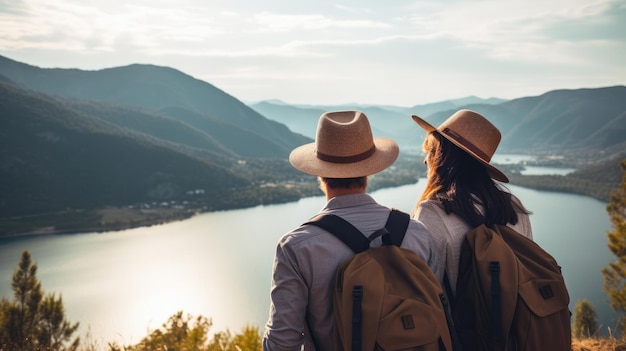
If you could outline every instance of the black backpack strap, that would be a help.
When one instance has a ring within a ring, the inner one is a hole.
[[[359,230],[350,223],[337,215],[331,214],[319,214],[304,224],[315,225],[329,232],[346,244],[355,253],[363,252],[369,248],[370,242]]]
[[[447,325],[450,332],[451,339],[454,351],[463,351],[463,347],[459,338],[454,321],[453,310],[456,306],[455,298],[452,292],[451,284],[446,269],[444,272],[444,278],[445,294],[441,294],[442,303],[446,316]]]
[[[386,245],[392,244],[396,246],[400,246],[403,240],[409,224],[410,219],[410,215],[397,209],[392,209],[386,222],[385,227],[389,235],[387,236],[383,233],[383,243]]]
[[[489,269],[491,274],[491,279],[492,321],[492,332],[495,342],[502,343],[504,339],[502,327],[502,305],[501,296],[500,273],[500,262],[496,261],[492,261],[489,265]]]
[[[331,233],[343,242],[356,253],[362,252],[368,249],[371,241],[381,235],[385,246],[391,244],[400,246],[402,242],[409,224],[410,216],[406,213],[396,209],[392,209],[386,222],[385,227],[373,233],[370,237],[366,237],[355,227],[351,223],[336,215],[332,214],[318,214],[303,224],[308,224],[315,225]]]
[[[452,290],[451,284],[448,276],[447,269],[445,269],[444,272],[444,285],[445,291],[448,297],[448,299],[451,304],[451,306],[455,306],[455,298],[453,293]]]
[[[361,351],[362,339],[362,309],[363,287],[362,285],[353,286],[352,295],[353,302],[352,325],[352,339],[351,337],[352,351]]]

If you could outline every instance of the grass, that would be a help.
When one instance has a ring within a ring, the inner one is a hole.
[[[626,334],[619,335],[618,337],[613,328],[607,327],[606,329],[608,336],[604,335],[599,335],[600,328],[589,337],[584,338],[572,337],[572,351],[626,351]]]
[[[623,339],[618,339],[611,337],[604,337],[600,338],[590,338],[580,339],[574,338],[572,341],[572,351],[626,351],[626,340],[622,338]]]

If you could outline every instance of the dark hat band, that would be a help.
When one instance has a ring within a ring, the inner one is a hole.
[[[356,155],[348,156],[336,156],[325,154],[317,150],[315,151],[317,158],[323,161],[334,163],[353,163],[361,161],[366,159],[375,154],[376,148],[374,144],[370,149],[362,153]]]
[[[453,138],[469,150],[475,154],[479,157],[487,162],[490,162],[490,157],[481,150],[479,149],[472,143],[459,134],[449,128],[445,128],[442,132],[448,135]]]

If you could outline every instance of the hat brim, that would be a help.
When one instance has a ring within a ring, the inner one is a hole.
[[[375,152],[369,157],[361,161],[350,163],[337,163],[320,160],[317,156],[315,151],[315,143],[305,144],[293,150],[289,156],[289,160],[293,167],[302,172],[308,174],[328,178],[353,178],[372,175],[381,171],[387,168],[393,164],[397,158],[399,153],[399,148],[396,142],[387,138],[374,138]]]
[[[502,172],[497,168],[479,156],[454,138],[433,126],[429,123],[420,117],[416,115],[412,115],[412,119],[422,128],[428,133],[433,132],[437,132],[458,147],[469,154],[483,164],[487,169],[488,173],[490,177],[501,182],[508,183],[509,181],[508,177]]]

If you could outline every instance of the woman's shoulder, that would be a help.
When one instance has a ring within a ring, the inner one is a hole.
[[[444,210],[443,205],[440,200],[434,200],[428,199],[430,200],[425,200],[421,201],[418,205],[418,212],[421,208],[423,210],[442,211]]]
[[[418,207],[415,214],[415,218],[425,223],[427,227],[432,227],[433,225],[442,226],[456,226],[456,222],[461,223],[463,222],[457,215],[446,213],[443,205],[441,201],[433,200],[426,200],[419,203]]]
[[[445,211],[440,201],[430,200],[423,200],[418,204],[413,217],[418,220],[422,222],[431,222],[439,219],[445,215]]]

